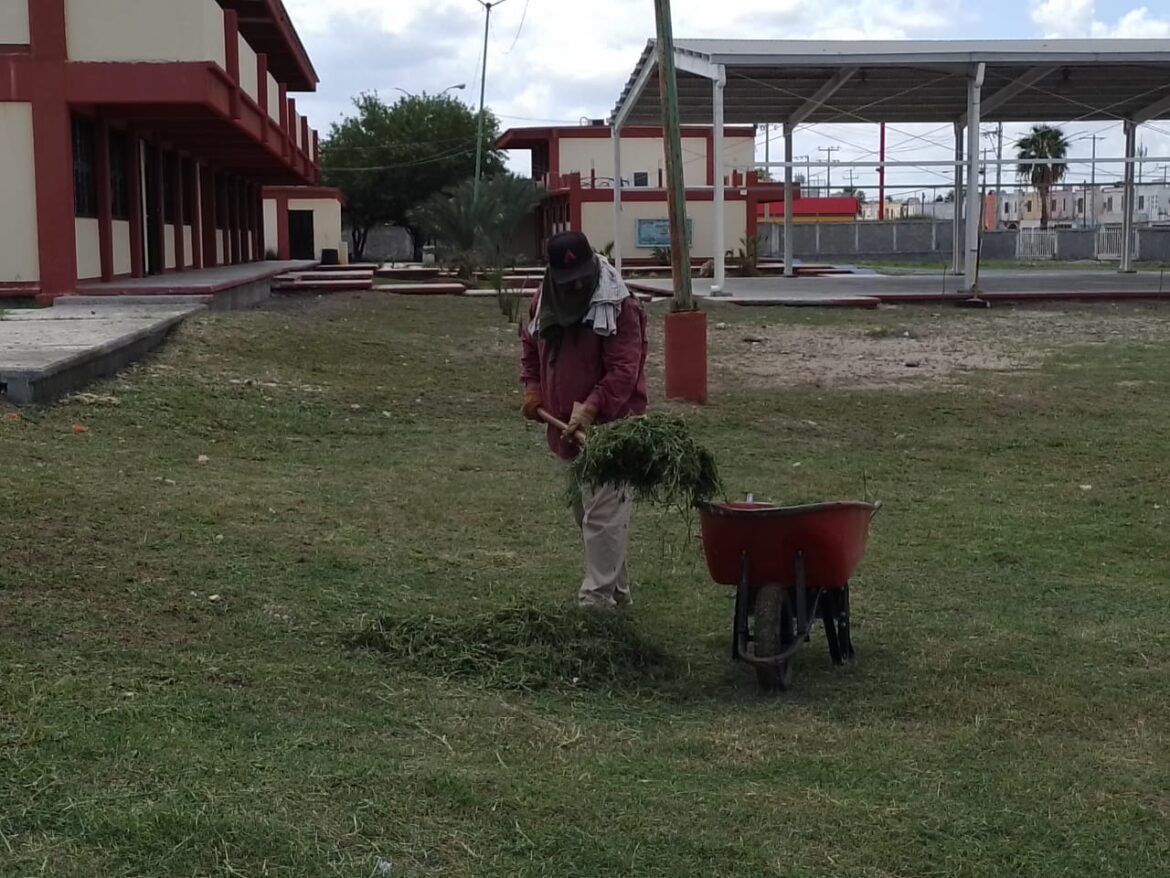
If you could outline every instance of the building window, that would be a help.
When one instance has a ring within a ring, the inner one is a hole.
[[[1114,209],[1114,200],[1112,196],[1107,199],[1106,204],[1106,211],[1111,213]]]
[[[1010,204],[1006,203],[1004,205],[1004,213],[1005,217],[1010,216]]]
[[[1025,204],[1025,208],[1026,212],[1031,213],[1033,210],[1033,202],[1029,199]]]
[[[94,123],[91,119],[74,115],[72,119],[73,174],[75,202],[75,216],[81,218],[96,218],[98,214],[96,172],[96,140]]]
[[[114,220],[126,221],[130,220],[130,187],[129,146],[128,139],[125,133],[111,130],[109,137],[109,151],[112,200],[112,216]]]
[[[1052,200],[1051,209],[1054,214],[1057,210],[1057,201],[1054,197]]]
[[[1079,198],[1077,201],[1076,210],[1079,214],[1084,212],[1084,206],[1085,202],[1083,198]]]
[[[1138,210],[1145,210],[1145,200],[1146,202],[1145,196],[1139,196],[1138,201]]]
[[[633,177],[633,183],[634,187],[645,188],[649,186],[649,179],[648,172],[643,171],[641,172],[634,172]]]

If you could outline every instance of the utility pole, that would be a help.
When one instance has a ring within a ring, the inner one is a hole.
[[[997,166],[996,189],[997,195],[1002,192],[1003,148],[1003,123],[999,122],[997,128],[997,160],[999,163]]]
[[[661,100],[661,110],[666,150],[665,156],[675,307],[675,311],[694,311],[694,305],[687,230],[687,214],[684,182],[674,42],[670,0],[654,0],[658,43],[658,69]],[[722,173],[722,168],[716,168],[716,174]]]
[[[840,151],[840,147],[829,146],[831,147],[820,147],[818,150],[827,154],[826,161],[826,197],[832,197],[831,174],[832,154],[837,151]]]
[[[804,176],[804,180],[801,191],[802,196],[807,197],[809,192],[811,192],[811,156],[805,155],[794,156],[794,161],[803,161],[806,165],[806,172]]]
[[[1097,199],[1096,174],[1097,141],[1106,139],[1100,135],[1091,135],[1092,145],[1091,180],[1091,224],[1095,229],[1097,222],[1096,199]]]
[[[772,169],[770,163],[770,123],[765,123],[765,163],[767,167],[766,172],[768,176],[768,182],[772,182]],[[770,201],[765,201],[764,213],[766,222],[770,222]]]
[[[476,163],[473,187],[473,201],[478,202],[478,195],[482,168],[486,82],[487,61],[491,13],[494,8],[503,4],[507,0],[495,0],[491,3],[486,0],[477,0],[485,10],[485,20],[481,78],[481,83],[476,150]]]
[[[886,219],[885,213],[886,193],[885,187],[886,181],[886,170],[883,164],[879,169],[879,197],[878,218],[880,222]],[[886,123],[880,123],[880,161],[884,163],[886,159]]]

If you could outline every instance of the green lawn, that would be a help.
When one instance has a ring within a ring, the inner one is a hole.
[[[373,618],[470,617],[524,604],[554,612],[571,604],[580,560],[559,470],[517,415],[515,337],[492,300],[386,298],[371,295],[201,318],[185,326],[162,353],[84,398],[0,422],[0,506],[5,512],[0,588],[0,876],[59,878],[197,876],[371,876],[382,858],[395,876],[763,876],[845,878],[928,876],[1164,876],[1170,853],[1170,604],[1167,600],[1170,348],[1131,330],[1053,344],[1029,372],[954,372],[947,380],[864,387],[851,382],[743,381],[723,357],[748,329],[848,335],[880,344],[911,330],[944,343],[951,333],[1010,334],[1014,313],[912,310],[849,314],[722,308],[710,406],[693,414],[697,434],[718,454],[729,490],[785,499],[879,496],[885,504],[854,588],[856,666],[834,671],[820,635],[800,658],[793,693],[761,697],[749,671],[728,662],[731,601],[712,584],[682,521],[641,510],[635,535],[633,632],[668,655],[668,663],[635,685],[593,686],[586,680],[533,692],[504,689],[436,663],[429,673],[347,645]],[[1147,328],[1170,328],[1170,310],[1109,310]],[[1063,320],[1098,328],[1105,312],[1063,312]]]

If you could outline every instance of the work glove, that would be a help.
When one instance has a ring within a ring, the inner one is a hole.
[[[538,411],[543,406],[543,402],[541,393],[538,387],[529,387],[524,390],[522,413],[526,419],[534,421],[542,421]]]
[[[593,426],[597,418],[597,410],[592,405],[580,403],[574,403],[572,413],[566,429],[563,435],[564,439],[573,439],[576,432],[588,433],[589,429]]]

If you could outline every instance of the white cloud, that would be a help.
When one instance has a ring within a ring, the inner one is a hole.
[[[1170,19],[1152,17],[1147,7],[1136,8],[1122,16],[1113,24],[1098,19],[1095,0],[1032,0],[1031,19],[1047,38],[1155,38],[1170,37]]]
[[[1150,17],[1149,9],[1142,7],[1125,14],[1114,26],[1110,27],[1099,22],[1093,22],[1092,35],[1096,37],[1139,38],[1170,38],[1170,19],[1157,19]]]

